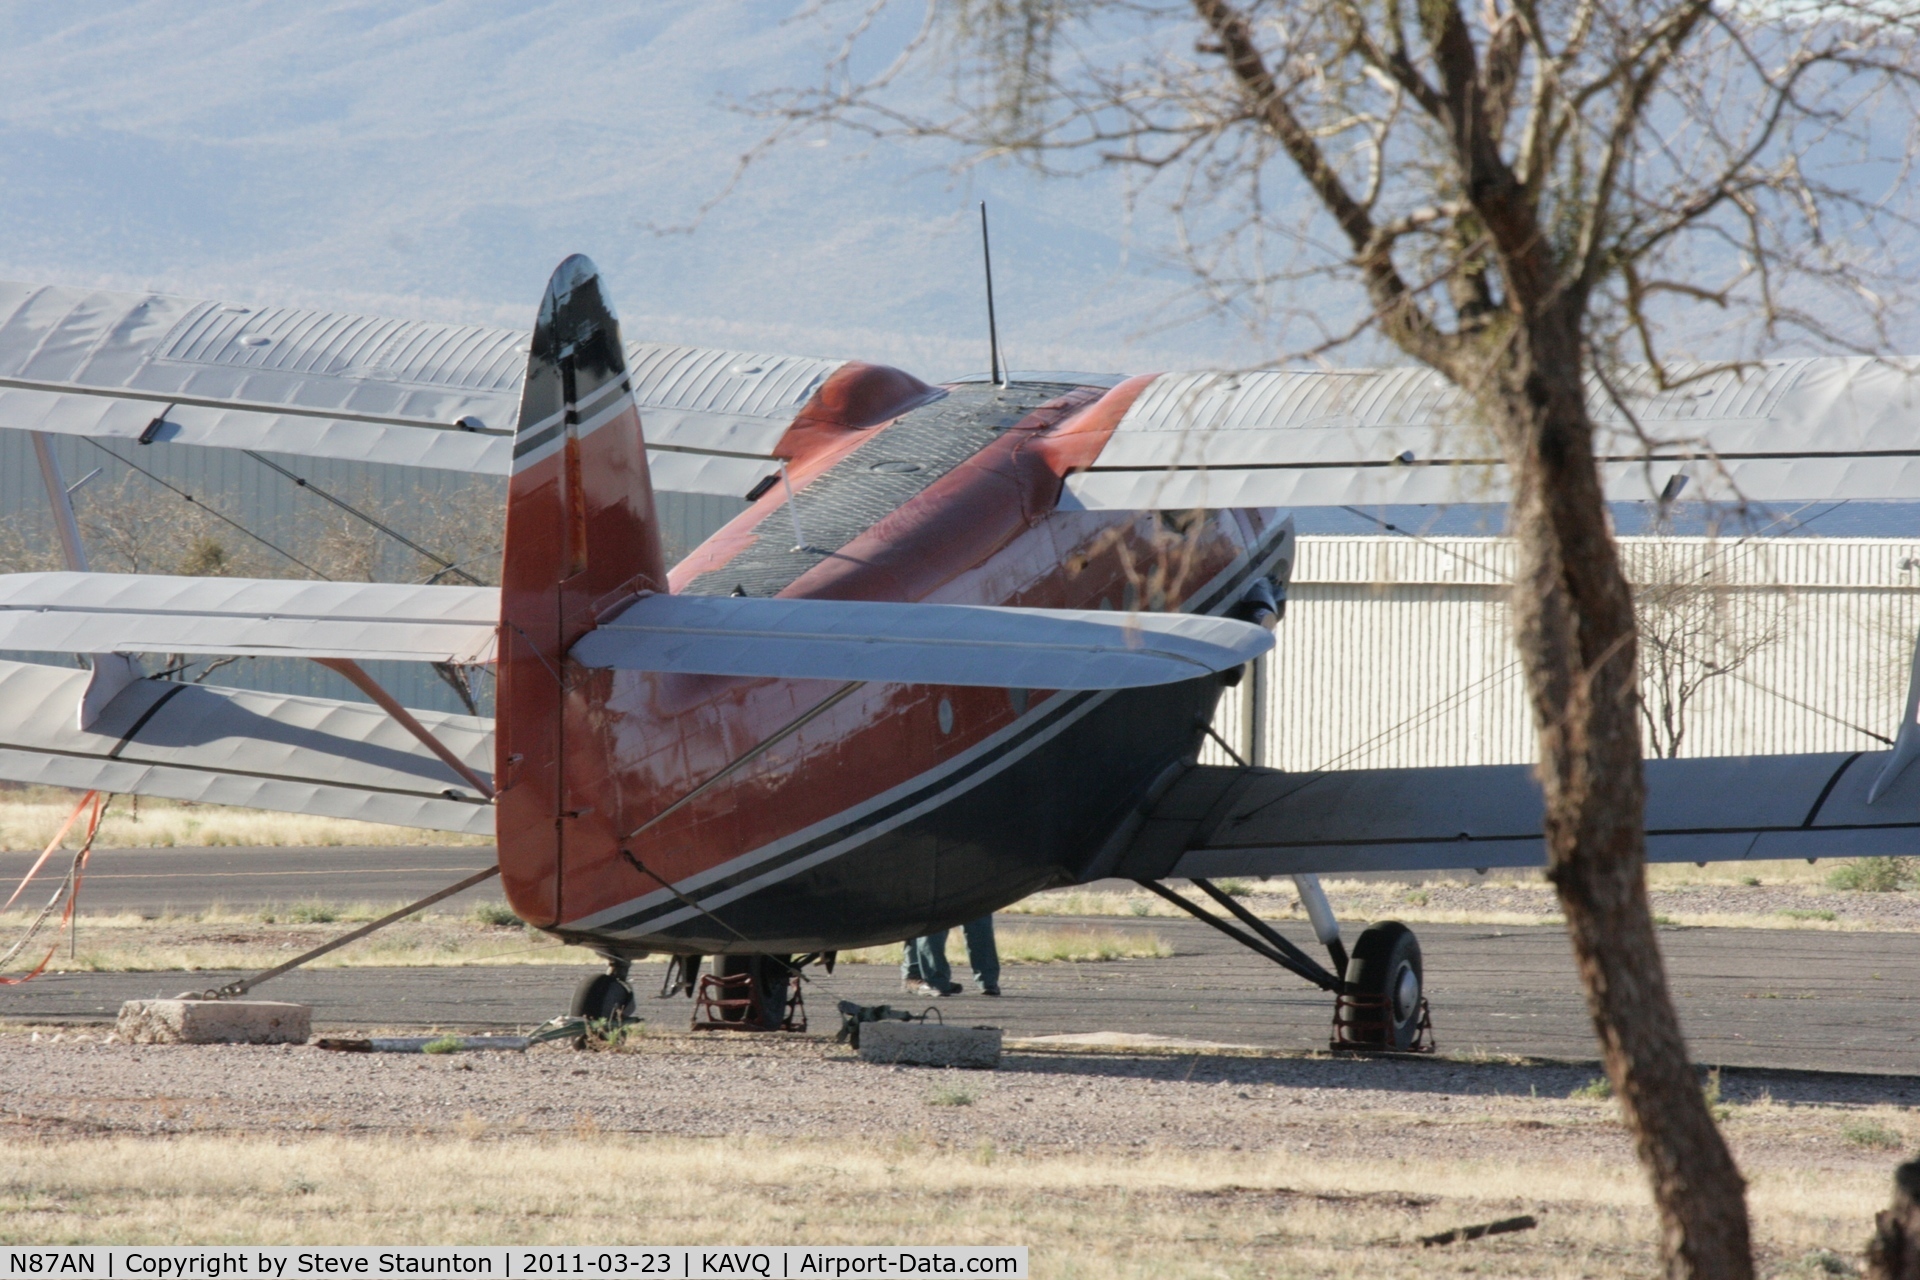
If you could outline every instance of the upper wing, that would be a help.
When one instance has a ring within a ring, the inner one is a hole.
[[[1272,635],[1248,622],[1209,616],[799,599],[658,595],[645,597],[577,641],[569,656],[588,666],[715,675],[905,682],[1049,689],[1102,689],[1150,685],[1192,678],[1245,663],[1272,647]]]
[[[508,474],[529,336],[520,330],[414,322],[291,308],[238,306],[155,294],[126,294],[0,282],[0,420],[10,427],[85,436],[237,448],[501,475]],[[631,343],[627,362],[646,430],[656,489],[739,495],[772,470],[771,448],[838,361]]]
[[[84,671],[0,660],[0,777],[21,782],[259,808],[479,834],[493,831],[493,809],[462,779],[378,708],[366,704],[236,690],[148,679],[136,681],[109,704],[89,730],[77,729],[71,712],[89,675]],[[492,771],[492,725],[484,719],[419,711],[414,714],[436,737],[483,777]]]
[[[1530,766],[1509,765],[1287,774],[1269,770],[1195,765],[1145,815],[1114,873],[1141,878],[1445,869],[1540,865],[1544,860],[1541,795]],[[1920,852],[1920,770],[1905,770],[1872,804],[1866,799],[1892,752],[1650,760],[1645,764],[1647,857],[1655,862],[1904,855]]]
[[[78,653],[190,653],[485,663],[492,660],[500,607],[496,588],[50,572],[0,576],[0,650]]]
[[[1141,391],[1088,471],[1069,478],[1067,502],[1090,508],[1166,509],[1505,501],[1509,481],[1497,448],[1459,391],[1436,372],[1410,368],[1372,371],[1162,375]],[[1590,404],[1599,429],[1595,444],[1610,499],[1645,500],[1659,497],[1677,474],[1691,481],[1688,496],[1767,501],[1920,497],[1920,367],[1859,357],[1773,361],[1737,368],[1676,367],[1668,372],[1680,385],[1661,391],[1645,369],[1629,373],[1620,387],[1625,413],[1596,378],[1589,381]]]

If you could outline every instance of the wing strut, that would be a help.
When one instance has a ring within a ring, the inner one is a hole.
[[[1257,932],[1258,938],[1221,919],[1156,881],[1140,880],[1135,882],[1249,949],[1324,990],[1339,994],[1345,983],[1206,879],[1194,878],[1191,882]]]
[[[66,485],[48,436],[42,432],[30,432],[39,467],[52,511],[65,565],[70,572],[89,572],[87,557],[71,501],[71,491]],[[108,652],[89,655],[92,673],[82,694],[78,708],[78,727],[83,731],[90,728],[106,705],[118,694],[142,677],[143,673],[135,659],[127,655]]]
[[[369,697],[393,719],[477,790],[488,801],[494,800],[494,789],[424,726],[356,662],[350,659],[314,658],[315,662],[342,675]]]

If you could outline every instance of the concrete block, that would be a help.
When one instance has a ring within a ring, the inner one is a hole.
[[[246,1043],[251,1044],[306,1043],[311,1031],[310,1007],[300,1004],[260,1001],[223,1001],[188,999],[129,1000],[123,1004],[115,1027],[118,1038],[129,1043]]]
[[[998,1066],[1002,1054],[1003,1032],[999,1028],[949,1026],[936,1023],[881,1021],[861,1025],[859,1032],[859,1053],[864,1060],[872,1063],[991,1069]]]

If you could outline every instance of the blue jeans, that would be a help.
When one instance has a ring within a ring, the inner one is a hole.
[[[918,980],[942,989],[952,981],[951,969],[945,954],[950,930],[942,930],[919,938],[908,939],[904,945],[902,976],[905,981]],[[962,925],[970,965],[976,980],[983,989],[998,987],[1000,964],[994,937],[993,916],[989,915]]]

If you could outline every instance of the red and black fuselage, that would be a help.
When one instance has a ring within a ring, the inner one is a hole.
[[[499,858],[510,903],[524,919],[608,953],[798,953],[884,943],[975,918],[1037,890],[1104,874],[1118,834],[1158,781],[1197,753],[1222,685],[1217,675],[1134,690],[1068,691],[694,676],[584,668],[566,658],[574,641],[643,592],[1227,613],[1260,578],[1286,578],[1291,529],[1266,511],[1219,512],[1187,517],[1062,509],[1065,477],[1092,460],[1150,378],[1102,388],[1046,381],[930,387],[892,368],[848,364],[821,385],[780,442],[805,544],[798,547],[786,483],[768,486],[751,506],[668,574],[663,566],[639,416],[627,386],[617,326],[584,259],[557,274],[532,345],[509,501],[497,721]]]

